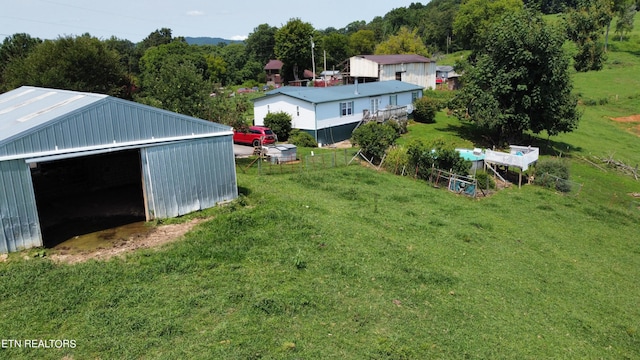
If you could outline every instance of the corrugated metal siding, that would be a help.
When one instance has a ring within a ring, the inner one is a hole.
[[[24,248],[28,248],[36,246],[42,246],[42,240],[30,170],[27,164],[20,160],[0,162],[0,208],[0,219],[2,228],[0,232],[0,253],[12,252]]]
[[[230,131],[229,127],[214,123],[114,98],[108,97],[93,103],[87,107],[65,114],[63,118],[40,125],[25,131],[17,138],[9,139],[0,145],[0,156],[5,156],[29,153],[79,148],[90,146],[105,145],[158,138],[215,133],[223,131]]]
[[[147,207],[150,219],[175,217],[199,210],[215,206],[219,202],[232,200],[238,197],[232,139],[230,135],[193,141],[187,141],[168,145],[145,148],[141,150]]]

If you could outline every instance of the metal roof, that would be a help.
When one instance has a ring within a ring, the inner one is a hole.
[[[396,54],[394,55],[358,55],[357,57],[363,58],[383,65],[389,65],[407,63],[430,63],[435,61],[420,55],[414,54]]]
[[[395,80],[389,81],[385,81],[326,87],[308,87],[286,86],[267,92],[265,97],[260,98],[253,100],[257,102],[263,99],[277,95],[285,95],[312,103],[319,103],[332,102],[344,100],[377,96],[407,92],[412,91],[422,91],[424,87],[408,83]]]
[[[61,90],[38,88],[25,86],[0,95],[0,143],[30,129],[41,125],[57,118],[62,115],[76,110],[108,97],[105,95],[84,93]]]
[[[283,62],[279,60],[273,59],[272,59],[265,65],[264,69],[267,70],[280,70],[283,66]]]
[[[436,67],[436,71],[449,72],[450,72],[454,70],[453,66],[443,65],[445,66],[438,66]]]
[[[100,94],[24,86],[0,95],[0,161],[19,157],[48,154],[55,154],[129,146],[164,142],[187,137],[206,137],[218,133],[231,134],[231,127]]]

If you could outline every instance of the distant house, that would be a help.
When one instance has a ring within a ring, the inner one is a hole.
[[[362,55],[354,56],[349,59],[347,72],[349,77],[352,81],[357,79],[361,82],[397,80],[420,86],[423,88],[436,88],[436,64],[434,60],[415,54],[403,54],[399,55]]]
[[[340,80],[342,79],[342,75],[340,71],[336,70],[325,70],[320,73],[320,77],[324,80],[331,80],[335,79]]]
[[[446,66],[436,66],[436,84],[438,85],[442,84],[443,88],[446,84],[450,91],[458,88],[459,84],[458,80],[460,75],[456,73],[453,67],[448,65]]]
[[[266,73],[266,77],[267,85],[277,87],[281,86],[282,82],[283,82],[281,73],[283,65],[283,62],[279,60],[271,60],[265,65],[264,69]]]
[[[287,86],[267,92],[265,96],[254,100],[255,125],[263,125],[265,116],[272,112],[284,112],[290,114],[292,118],[292,128],[304,130],[312,135],[320,145],[331,144],[351,138],[352,131],[365,118],[375,117],[392,109],[406,112],[411,106],[414,101],[422,96],[423,87],[395,80],[357,84],[327,87],[295,87]]]

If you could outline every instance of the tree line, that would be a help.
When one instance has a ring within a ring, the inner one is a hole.
[[[314,29],[312,25],[298,18],[293,18],[279,28],[265,23],[258,25],[243,43],[208,45],[189,45],[183,37],[173,37],[171,29],[165,28],[155,30],[139,43],[113,37],[106,40],[97,39],[88,33],[78,36],[67,36],[52,40],[42,40],[21,32],[5,38],[0,47],[0,91],[4,92],[23,85],[30,85],[102,93],[234,126],[251,105],[244,96],[230,97],[227,88],[232,85],[256,86],[266,80],[264,65],[271,59],[281,59],[285,65],[282,73],[286,81],[300,78],[305,69],[310,69],[314,49],[319,69],[338,69],[351,56],[361,54],[420,54],[428,57],[459,50],[473,50],[469,60],[457,66],[468,73],[467,89],[458,99],[469,97],[464,114],[478,120],[483,112],[488,115],[505,107],[479,101],[488,94],[487,86],[495,87],[500,84],[481,84],[481,79],[488,79],[486,69],[499,72],[508,67],[499,62],[515,60],[494,58],[497,64],[487,63],[486,55],[497,54],[497,45],[511,47],[500,49],[508,54],[520,51],[533,52],[522,48],[522,43],[498,44],[495,40],[517,35],[506,26],[522,25],[544,30],[531,46],[536,43],[555,47],[559,53],[565,40],[575,41],[577,51],[573,57],[573,65],[577,71],[599,70],[604,62],[610,31],[622,38],[631,31],[638,0],[541,0],[533,1],[509,0],[434,0],[424,5],[418,2],[406,7],[397,8],[368,22],[356,20],[342,28]],[[562,11],[557,25],[537,21],[541,13],[554,13]],[[536,22],[529,22],[504,22],[505,18],[525,12]],[[534,97],[528,96],[510,110],[515,113],[532,108],[527,105]],[[539,81],[537,79],[505,74],[512,81]],[[506,122],[522,124],[524,120],[515,115]],[[527,83],[504,87],[518,93],[520,85],[527,87]],[[549,72],[569,63],[561,59]],[[512,129],[503,129],[505,133],[518,132],[520,126]],[[573,126],[556,127],[553,132],[569,129]],[[530,123],[531,128],[537,129],[542,125]],[[508,95],[496,102],[502,104]],[[615,28],[610,28],[615,18]]]

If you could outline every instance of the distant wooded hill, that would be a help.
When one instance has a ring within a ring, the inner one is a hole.
[[[220,43],[224,43],[228,44],[233,43],[240,43],[243,41],[239,40],[231,40],[219,38],[205,37],[185,37],[186,42],[190,45],[216,45]]]

